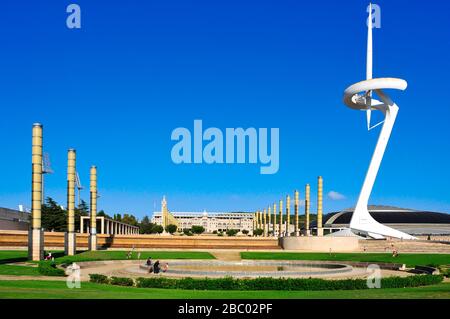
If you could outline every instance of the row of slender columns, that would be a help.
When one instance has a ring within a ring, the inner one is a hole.
[[[290,194],[286,196],[285,216],[283,221],[283,200],[279,201],[278,211],[277,208],[277,204],[273,203],[273,211],[269,205],[269,208],[261,211],[259,209],[253,216],[253,230],[262,229],[262,236],[269,236],[269,234],[280,237],[293,235],[298,236],[302,235],[299,223],[300,195],[299,191],[294,191],[294,220],[293,231],[292,233],[291,220],[291,199]],[[320,175],[318,178],[317,201],[317,236],[323,236],[323,179]],[[307,236],[311,236],[310,223],[310,185],[306,183],[305,190],[305,225],[302,234]],[[271,212],[273,212],[273,218],[271,221]],[[270,230],[270,225],[273,228]]]
[[[28,251],[29,259],[35,261],[43,260],[44,255],[44,235],[41,222],[41,211],[43,200],[42,196],[43,174],[43,126],[39,123],[34,123],[32,130],[32,178],[31,201],[31,219],[28,243]],[[76,172],[76,151],[69,148],[67,160],[67,231],[65,234],[65,254],[71,256],[76,254],[75,212],[75,194]],[[96,229],[95,225],[97,192],[96,179],[96,169],[94,165],[91,169],[91,217],[93,221],[91,224],[91,240],[90,249],[96,250],[96,239],[95,241]]]
[[[43,163],[43,126],[39,123],[34,123],[32,130],[32,178],[31,201],[31,218],[28,247],[29,259],[36,261],[42,260],[44,256],[44,235],[41,223],[41,211],[43,199],[42,197],[43,173],[42,167]],[[75,212],[75,195],[76,173],[76,151],[69,148],[67,162],[67,231],[65,235],[65,254],[71,256],[76,254]],[[89,250],[97,250],[97,225],[96,221],[97,205],[97,170],[96,166],[92,166],[90,170],[90,227]],[[107,232],[117,234],[139,234],[139,228],[125,224],[117,223],[113,224],[106,221]],[[101,233],[105,233],[105,220],[101,221]],[[80,219],[81,232],[84,230],[83,219]]]
[[[108,235],[116,234],[118,235],[139,234],[139,227],[126,224],[113,220],[102,218],[97,218],[95,225],[96,225],[100,219],[100,232],[95,231],[98,234],[110,234]],[[80,233],[84,233],[87,232],[93,234],[92,227],[92,217],[82,216],[80,219]],[[88,229],[85,232],[85,220],[90,219],[90,223],[86,225]]]

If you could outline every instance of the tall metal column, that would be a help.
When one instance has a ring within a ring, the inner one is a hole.
[[[299,192],[296,190],[294,194],[294,202],[295,224],[294,226],[295,236],[299,236]]]
[[[65,241],[65,254],[71,256],[76,254],[76,243],[75,224],[75,220],[74,216],[75,212],[75,185],[76,163],[76,151],[73,149],[69,149],[68,154],[67,182],[67,229]]]
[[[310,222],[310,186],[308,183],[305,188],[305,235],[308,236],[310,235],[310,230],[309,226]]]
[[[31,198],[32,196],[31,209],[31,222],[29,231],[28,254],[28,259],[35,261],[39,261],[43,259],[44,251],[44,234],[42,230],[41,223],[42,192],[42,165],[43,143],[43,126],[38,123],[34,123],[32,130],[32,191]]]
[[[286,200],[286,223],[285,236],[289,237],[290,235],[290,201],[290,197],[291,196],[287,195]]]
[[[273,233],[275,237],[276,235],[276,222],[277,206],[275,202],[273,205]]]
[[[323,179],[320,175],[318,178],[318,186],[317,205],[317,236],[323,236],[323,227],[322,223],[323,211]]]
[[[279,234],[278,232],[280,238],[281,237],[283,236],[283,231],[282,227],[283,223],[283,202],[281,199],[279,202],[279,228],[278,226]]]
[[[266,237],[267,235],[267,220],[266,218],[267,212],[265,208],[263,211],[263,236]]]
[[[97,250],[97,230],[96,226],[97,210],[97,170],[96,166],[92,166],[90,170],[90,226],[91,224],[90,231],[91,229],[90,236],[89,249],[93,251]]]

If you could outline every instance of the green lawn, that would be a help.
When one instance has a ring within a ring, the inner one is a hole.
[[[31,276],[40,276],[37,267],[13,265],[7,265],[10,263],[27,261],[27,251],[0,251],[0,275]],[[89,251],[79,253],[75,256],[68,257],[63,255],[62,251],[53,251],[52,253],[56,258],[56,262],[60,264],[65,263],[88,261],[109,260],[122,260],[126,259],[127,253],[126,251],[97,251],[93,252]],[[206,252],[190,252],[168,251],[149,251],[145,252],[141,252],[141,259],[146,259],[151,256],[153,260],[159,259],[163,260],[172,259],[214,259],[214,256]],[[132,259],[137,259],[137,253],[133,253]]]
[[[396,257],[392,257],[392,254],[386,253],[335,253],[331,254],[327,253],[301,253],[279,252],[241,252],[241,258],[244,259],[271,260],[296,260],[341,261],[352,261],[371,262],[394,263],[405,264],[410,267],[417,265],[443,265],[450,264],[450,254],[401,254]]]
[[[28,276],[39,276],[38,268],[34,267],[23,266],[13,265],[8,265],[8,263],[21,262],[27,261],[28,257],[27,251],[0,251],[0,275]]]
[[[25,276],[39,276],[38,268],[36,267],[22,266],[14,265],[10,265],[0,264],[0,275],[4,275]]]
[[[84,261],[113,260],[125,260],[127,256],[128,251],[89,251],[81,252],[74,256],[64,256],[62,251],[51,251],[57,263],[81,262]],[[160,259],[214,259],[214,256],[207,252],[181,251],[145,251],[141,253],[140,259],[146,259],[151,256],[153,260]],[[27,251],[0,251],[0,264],[27,261]],[[137,252],[132,253],[132,259],[136,260],[138,256]]]
[[[423,299],[427,298],[436,299],[450,299],[450,283],[443,283],[438,285],[414,288],[385,289],[381,289],[346,291],[205,291],[185,290],[163,289],[151,289],[113,286],[82,282],[80,289],[68,289],[65,282],[51,281],[0,281],[0,298],[16,298],[65,299],[69,298],[74,299],[80,298],[87,299],[203,299],[240,299],[244,298],[259,299],[297,299],[301,298],[344,299],[365,299],[369,298],[380,299]]]
[[[89,261],[112,260],[125,260],[127,256],[128,251],[86,251],[78,254],[74,256],[66,256],[58,257],[55,259],[57,263],[65,263],[78,262]],[[140,257],[141,261],[150,257],[154,260],[161,259],[161,260],[174,259],[214,259],[214,256],[207,252],[193,252],[189,251],[185,252],[181,251],[146,251],[141,253]],[[132,260],[137,260],[138,255],[137,251],[132,254]]]

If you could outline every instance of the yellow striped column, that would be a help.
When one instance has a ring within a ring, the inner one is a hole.
[[[271,208],[269,205],[268,210],[268,224],[267,222],[268,236],[270,232],[271,220]]]
[[[67,179],[67,229],[65,241],[65,254],[71,256],[76,255],[76,245],[75,222],[75,185],[76,163],[76,151],[73,149],[69,149],[68,154]]]
[[[35,261],[39,261],[43,259],[44,251],[44,238],[41,223],[42,192],[42,165],[43,143],[43,126],[38,123],[34,123],[32,130],[32,167],[31,214],[31,221],[28,239],[28,259]]]
[[[91,223],[90,230],[90,236],[89,249],[93,251],[97,250],[97,232],[96,228],[97,202],[97,170],[96,166],[92,166],[90,170],[90,219]]]
[[[267,235],[267,220],[266,218],[267,212],[265,208],[263,211],[263,236],[266,237]]]
[[[256,213],[256,221],[257,229],[260,229],[260,214],[258,210]]]
[[[276,235],[276,222],[277,206],[275,202],[273,205],[273,233],[275,237]]]
[[[299,236],[299,210],[299,192],[296,190],[294,194],[294,203],[295,223],[294,227],[295,235],[295,236]]]
[[[281,199],[279,202],[279,228],[278,226],[279,233],[279,237],[282,237],[283,235],[283,231],[282,227],[283,223],[283,202]]]
[[[263,210],[259,211],[260,217],[260,229],[264,230],[263,221],[263,211],[261,211]]]
[[[322,222],[323,216],[323,180],[322,176],[318,176],[318,182],[317,209],[317,236],[323,236],[323,220]]]
[[[290,236],[290,201],[290,197],[291,196],[287,195],[286,200],[286,223],[285,236],[288,237]]]
[[[309,226],[310,222],[310,186],[308,183],[305,188],[305,234],[306,236],[310,236],[310,230]]]

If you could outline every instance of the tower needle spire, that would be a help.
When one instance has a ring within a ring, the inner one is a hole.
[[[372,20],[372,5],[370,2],[369,9],[369,16],[367,25],[368,25],[367,49],[366,74],[366,80],[372,79],[373,75],[373,46],[372,31],[373,27]],[[367,127],[370,131],[371,115],[371,103],[372,91],[366,91],[366,104],[367,108],[366,112],[367,122]]]

